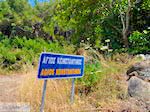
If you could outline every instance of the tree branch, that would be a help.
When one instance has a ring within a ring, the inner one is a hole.
[[[126,31],[128,31],[129,27],[129,26],[130,22],[129,24],[130,20],[130,16],[131,6],[131,0],[128,0],[128,8],[126,14]]]
[[[122,32],[124,32],[126,28],[125,21],[121,11],[120,9],[120,14],[122,25],[123,27]]]

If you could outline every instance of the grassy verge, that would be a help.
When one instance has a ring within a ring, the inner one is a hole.
[[[64,80],[48,80],[48,84],[47,88],[45,106],[45,112],[74,112],[79,111],[83,112],[87,110],[87,111],[91,111],[94,109],[99,109],[103,111],[104,108],[110,108],[110,107],[114,110],[120,106],[118,105],[114,105],[116,104],[121,100],[126,100],[126,92],[127,88],[124,74],[127,68],[132,64],[136,62],[136,60],[134,59],[128,59],[128,61],[126,55],[121,55],[121,56],[116,59],[122,58],[127,62],[117,61],[116,62],[115,56],[113,59],[107,60],[102,59],[98,62],[101,66],[97,69],[99,71],[94,74],[91,75],[98,75],[95,77],[101,77],[96,82],[92,83],[90,91],[86,94],[86,90],[89,85],[88,81],[85,87],[85,83],[87,79],[91,74],[91,72],[86,72],[85,70],[85,75],[82,79],[82,80],[76,82],[75,101],[75,102],[72,106],[70,103],[70,97],[71,81],[70,79]],[[32,112],[36,112],[39,111],[39,107],[41,102],[41,96],[43,84],[44,81],[40,80],[37,79],[36,72],[32,72],[27,75],[21,87],[20,92],[20,101],[23,102],[29,102],[32,108]],[[80,90],[85,91],[81,94]]]

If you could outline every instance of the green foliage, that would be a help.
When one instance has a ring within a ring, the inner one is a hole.
[[[90,87],[91,87],[97,83],[101,78],[100,71],[99,70],[101,69],[101,65],[99,61],[95,61],[93,62],[89,62],[85,64],[85,68],[84,72],[85,70],[84,77],[77,80],[79,81],[79,82],[85,86]]]
[[[96,42],[97,41],[101,40],[101,36],[102,30],[101,24],[103,20],[108,14],[108,8],[106,8],[107,7],[109,7],[109,1],[105,0],[100,1],[96,0],[96,1],[91,0],[85,1],[73,0],[65,1],[67,0],[62,0],[61,2],[56,5],[56,10],[54,16],[52,17],[53,23],[54,23],[60,27],[67,30],[70,29],[71,29],[75,30],[74,34],[72,37],[72,39],[73,43],[78,44],[82,41],[80,40],[85,40],[88,38],[90,38],[89,42],[94,45]],[[105,6],[105,9],[104,8]]]
[[[141,33],[137,31],[133,32],[133,33],[129,38],[129,40],[131,44],[130,46],[131,46],[129,50],[129,52],[133,53],[134,54],[141,53],[145,53],[150,52],[150,47],[149,49],[150,43],[149,44],[150,33],[148,31],[144,30],[143,33]]]
[[[27,21],[31,18],[32,12],[33,12],[31,7],[28,3],[27,0],[8,0],[0,2],[0,12],[1,10],[0,17],[0,21],[1,19],[0,23],[2,24],[1,22],[5,21],[13,23],[16,25],[18,24],[19,25],[25,23],[22,21],[26,20]]]
[[[45,51],[50,52],[61,53],[65,53],[70,52],[68,51],[66,51],[67,45],[63,47],[64,46],[62,46],[56,42],[55,43],[49,42],[39,38],[35,39],[28,39],[24,37],[23,38],[17,37],[10,39],[6,38],[8,37],[0,36],[0,58],[1,68],[11,70],[19,70],[23,68],[23,65],[37,65],[38,60],[40,53]],[[72,51],[73,51],[73,48],[70,48],[70,51]]]
[[[66,40],[71,40],[71,43],[78,46],[83,39],[85,43],[87,40],[89,44],[93,47],[100,50],[100,48],[103,44],[106,39],[110,39],[111,40],[110,44],[110,48],[116,49],[124,49],[123,45],[124,47],[122,36],[122,24],[120,16],[121,12],[125,20],[125,15],[128,9],[128,1],[126,0],[117,1],[105,0],[81,0],[83,1],[77,0],[62,0],[39,3],[38,0],[34,0],[36,6],[32,7],[27,0],[2,0],[0,3],[0,31],[9,37],[19,36],[20,37],[26,36],[29,38],[37,37],[41,37],[45,39],[52,36],[55,41],[59,41],[60,44],[66,43]],[[150,24],[149,20],[150,0],[144,0],[138,3],[137,4],[135,0],[131,2],[131,9],[129,18],[131,23],[127,33],[128,37],[130,36],[132,32],[137,31],[142,32],[143,30],[147,30]],[[72,31],[73,33],[69,39],[64,38],[65,33],[62,31]],[[55,27],[59,27],[60,33],[64,35],[56,35],[54,33]],[[28,33],[31,34],[32,35],[28,35]],[[37,25],[37,28],[34,27]],[[21,45],[17,46],[20,47]],[[21,29],[21,34],[20,32]]]
[[[143,3],[142,8],[148,10],[150,10],[150,0],[143,0]]]

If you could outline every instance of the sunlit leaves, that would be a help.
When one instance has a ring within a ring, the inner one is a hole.
[[[150,0],[142,0],[144,1],[142,7],[143,9],[150,10]]]

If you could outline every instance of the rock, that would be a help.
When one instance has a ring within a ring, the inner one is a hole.
[[[128,69],[126,75],[127,73],[128,79],[128,94],[132,97],[133,97],[142,102],[142,104],[147,105],[144,107],[148,109],[146,110],[150,110],[150,60],[144,60],[144,61],[137,63],[132,66]]]
[[[144,61],[137,63],[130,67],[128,71],[127,69],[127,73],[126,73],[129,78],[128,77],[128,81],[132,76],[135,76],[148,82],[150,82],[150,60],[144,60]]]
[[[135,98],[139,101],[144,105],[146,106],[144,107],[148,109],[146,110],[150,110],[150,83],[148,82],[142,81],[144,80],[137,78],[139,77],[134,76],[132,77],[131,77],[128,83],[128,93],[130,96]]]
[[[150,102],[150,83],[148,82],[142,81],[144,80],[137,78],[139,77],[134,76],[132,77],[131,77],[128,83],[128,92],[130,96],[134,97],[138,97],[143,99],[144,100],[149,100]]]

